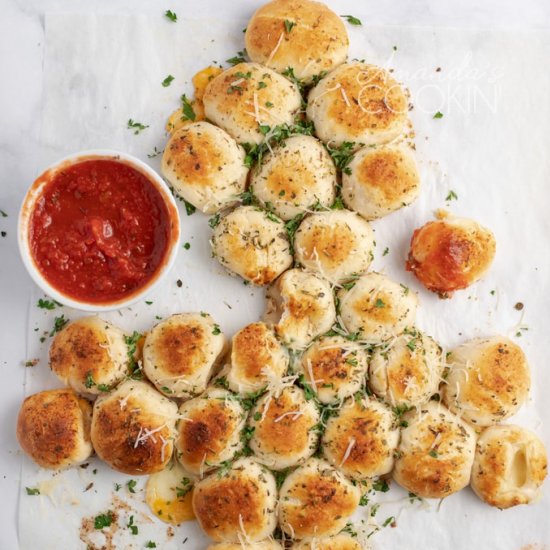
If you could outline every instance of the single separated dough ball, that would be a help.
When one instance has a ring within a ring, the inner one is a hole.
[[[204,391],[215,368],[221,360],[226,346],[225,337],[209,314],[203,312],[175,314],[160,322],[147,334],[143,348],[143,368],[146,375],[161,392],[172,397],[185,398],[194,397]]]
[[[230,359],[231,365],[226,377],[230,389],[238,393],[251,393],[259,391],[270,382],[282,379],[287,370],[289,363],[289,356],[287,350],[277,339],[273,330],[262,322],[258,322],[247,325],[232,338],[232,346]]]
[[[222,218],[214,230],[211,242],[213,254],[226,269],[257,285],[266,285],[275,280],[278,276],[292,265],[293,259],[291,254],[288,236],[283,223],[271,214],[252,206],[241,206]]]
[[[33,461],[43,468],[56,469],[66,468],[82,462],[89,458],[93,451],[90,439],[90,428],[92,416],[92,406],[88,401],[80,397],[71,389],[59,389],[40,392],[27,397],[24,401],[18,414],[16,433],[20,446]]]
[[[347,521],[358,506],[361,494],[359,488],[355,486],[340,473],[324,460],[311,457],[306,463],[295,470],[287,476],[280,490],[279,511],[279,523],[282,530],[293,538],[302,539],[335,535],[345,527]]]
[[[340,533],[331,537],[312,538],[314,539],[296,542],[291,546],[292,550],[366,550],[356,538],[346,533]]]
[[[511,425],[497,425],[485,429],[479,438],[477,444],[471,482],[472,488],[479,497],[488,504],[503,509],[536,501],[539,496],[539,489],[547,474],[547,467],[548,463],[546,450],[541,440],[532,432],[519,426]]]
[[[381,274],[373,272],[362,275],[351,288],[339,291],[341,319],[346,329],[351,333],[358,333],[360,339],[373,343],[380,343],[402,333],[406,328],[414,325],[418,300],[416,294],[404,285],[395,282]]]
[[[415,329],[408,329],[404,333],[384,346],[376,348],[370,361],[368,383],[373,392],[394,407],[415,407],[421,405],[429,400],[431,396],[437,392],[443,372],[443,360],[441,348],[432,338]]]
[[[88,396],[96,396],[109,391],[122,381],[127,374],[128,364],[128,348],[125,342],[125,334],[118,328],[97,316],[89,316],[77,320],[69,324],[55,336],[50,349],[50,366],[52,370],[63,383],[71,387],[80,394]]]
[[[491,264],[495,255],[496,243],[493,233],[473,220],[462,218],[447,217],[445,219],[429,222],[414,231],[411,242],[406,268],[413,273],[428,290],[438,293],[444,297],[451,295],[453,291],[466,288],[484,276]]]
[[[361,389],[366,375],[368,363],[368,357],[364,348],[341,335],[322,337],[313,342],[303,354],[297,365],[298,372],[303,375],[304,379],[316,393],[319,401],[324,404],[334,403],[352,395]]]
[[[337,414],[328,419],[322,442],[323,454],[330,463],[348,477],[355,479],[367,479],[387,474],[392,470],[394,462],[394,454],[399,441],[399,432],[394,415],[390,408],[375,399],[364,398],[358,401],[353,398],[348,398]]]
[[[292,349],[303,349],[316,337],[330,330],[335,321],[336,317],[334,298],[329,283],[315,275],[298,269],[292,269],[285,272],[267,291],[267,300],[266,319],[273,322],[275,331],[285,344]]]
[[[248,548],[252,550],[284,550],[280,543],[275,540],[268,539],[264,541],[255,542],[251,544],[245,544],[245,548]],[[244,545],[240,543],[221,543],[213,544],[207,547],[207,550],[242,550]]]
[[[347,56],[349,41],[343,21],[323,3],[307,0],[275,0],[261,6],[253,15],[247,26],[245,37],[246,50],[252,60],[267,66],[279,72],[284,72],[290,67],[298,79],[310,82],[313,76],[330,70],[344,62]]]
[[[450,410],[472,424],[478,426],[488,426],[504,420],[513,415],[527,400],[530,384],[530,373],[526,358],[520,347],[505,336],[495,336],[491,338],[471,340],[451,351],[448,360],[450,368],[443,387],[443,401]]]
[[[235,203],[239,194],[244,192],[248,170],[244,163],[246,154],[243,148],[225,131],[207,122],[195,122],[180,129],[172,135],[166,146],[162,159],[161,172],[178,195],[206,214],[212,214],[223,208]]]
[[[419,409],[406,413],[403,417],[403,423],[408,425],[401,430],[401,438],[393,472],[393,477],[402,487],[420,497],[427,498],[444,498],[462,489],[468,485],[475,452],[476,436],[472,428],[442,405],[434,401],[430,401]]]
[[[274,475],[251,458],[242,458],[235,462],[230,469],[216,472],[200,481],[195,486],[192,500],[194,513],[201,527],[210,538],[220,542],[239,542],[241,537],[250,542],[260,541],[271,535],[276,527],[277,488]]]
[[[391,141],[403,132],[407,120],[408,102],[403,90],[385,69],[363,63],[343,64],[325,76],[309,93],[306,113],[308,118],[314,122],[317,135],[323,141],[333,147],[340,147],[345,141],[361,145],[380,145]]]
[[[301,95],[295,84],[269,68],[256,63],[240,63],[228,69],[210,81],[203,96],[206,118],[229,133],[237,142],[259,144],[264,140],[265,134],[260,127],[293,124],[295,115],[301,106]]]
[[[356,214],[347,210],[334,210],[327,212],[320,212],[307,216],[301,223],[294,237],[295,260],[306,268],[317,273],[333,283],[339,283],[348,279],[353,275],[367,271],[373,259],[374,237],[373,231],[368,223]]]
[[[374,220],[410,204],[418,197],[420,190],[420,179],[415,159],[410,149],[405,146],[388,146],[377,148],[364,148],[357,152],[348,166],[349,170],[342,173],[342,198],[347,207],[358,213],[367,220]]]
[[[166,467],[172,456],[176,417],[178,410],[176,404],[159,393],[150,385],[143,381],[128,380],[119,385],[115,391],[97,399],[94,406],[91,430],[91,439],[97,455],[113,469],[131,475],[145,475],[160,471]]]
[[[277,396],[270,393],[265,394],[256,404],[249,418],[249,425],[253,430],[250,446],[258,460],[273,470],[282,470],[302,463],[314,453],[318,442],[318,435],[315,429],[320,419],[319,413],[313,401],[307,401],[303,390],[295,386],[291,386],[282,389]]]
[[[251,186],[255,195],[263,205],[271,209],[284,220],[289,220],[301,213],[318,205],[325,207],[331,206],[335,199],[335,188],[337,183],[335,166],[329,154],[320,141],[311,136],[297,135],[289,138],[275,148],[263,158],[261,163],[252,171],[251,180]]]
[[[223,462],[232,458],[243,446],[241,434],[246,418],[246,413],[242,406],[232,393],[223,389],[215,388],[210,388],[203,394],[182,404],[179,410],[179,415],[177,424],[176,453],[178,460],[187,471],[195,475],[200,475],[217,467]]]

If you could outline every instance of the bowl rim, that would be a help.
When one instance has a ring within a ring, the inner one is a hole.
[[[66,306],[83,311],[92,312],[111,311],[132,305],[141,300],[159,286],[174,265],[178,253],[181,236],[179,212],[176,201],[169,187],[160,175],[146,163],[133,155],[112,149],[92,149],[77,152],[66,156],[51,164],[37,176],[23,197],[19,211],[17,223],[17,239],[20,256],[29,274],[38,287],[56,301]],[[29,220],[35,205],[50,177],[66,167],[86,161],[100,159],[120,161],[130,166],[144,174],[160,193],[167,207],[171,223],[169,245],[162,262],[155,275],[141,288],[127,297],[112,302],[98,303],[88,302],[70,297],[61,292],[49,283],[39,270],[34,261],[29,244]]]

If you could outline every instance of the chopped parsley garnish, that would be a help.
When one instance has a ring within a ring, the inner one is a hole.
[[[177,21],[177,17],[176,13],[172,12],[171,10],[167,10],[165,13],[165,15],[170,21],[175,22]]]
[[[181,95],[182,107],[182,120],[186,120],[195,121],[196,115],[193,109],[191,102],[187,98],[185,94]]]
[[[437,112],[433,115],[434,120],[435,119],[439,119],[443,118],[444,114],[439,111]]]
[[[389,252],[389,247],[386,247],[383,252],[382,256],[386,256]]]
[[[152,541],[148,541],[145,546],[145,548],[157,548],[157,547],[156,543]]]
[[[395,522],[395,518],[394,516],[390,516],[384,521],[382,525],[383,527],[387,527],[389,525],[394,523]]]
[[[219,224],[220,220],[220,214],[218,213],[216,214],[208,220],[209,227],[210,226],[213,230]]]
[[[122,487],[122,485],[118,483],[115,483],[114,486],[114,490],[118,492]]]
[[[179,485],[175,487],[176,491],[176,495],[179,499],[184,497],[192,490],[193,486],[190,479],[186,477],[183,477]]]
[[[40,309],[52,310],[56,308],[57,307],[62,307],[62,304],[58,302],[55,300],[51,300],[39,299],[37,305],[37,307],[42,308]]]
[[[229,385],[227,380],[225,376],[221,376],[214,381],[214,385],[225,389],[229,389]]]
[[[375,481],[374,482],[372,486],[372,487],[375,491],[384,492],[384,493],[389,491],[389,486],[386,480],[384,479],[379,479]]]
[[[256,412],[253,416],[253,418],[256,422],[257,421],[261,420],[262,414],[260,412]]]
[[[257,89],[262,89],[267,87],[267,85],[264,81],[260,81],[257,86]]]
[[[351,170],[348,166],[354,157],[353,149],[355,145],[353,142],[344,142],[337,148],[327,148],[327,152],[328,151],[337,169],[340,169],[344,174],[351,175]]]
[[[430,450],[428,454],[432,457],[435,458],[437,458],[438,454],[437,453],[433,448],[432,450]]]
[[[148,305],[152,305],[153,303],[153,301],[145,301],[145,304]]]
[[[40,495],[40,490],[37,488],[35,488],[25,487],[27,495],[32,496]]]
[[[195,213],[196,209],[196,207],[184,199],[183,200],[187,216],[190,216]]]
[[[127,123],[127,128],[130,129],[134,130],[134,134],[136,135],[138,134],[142,131],[149,127],[149,125],[145,125],[139,122],[134,121],[133,119],[129,119]]]
[[[294,26],[296,25],[296,23],[285,19],[284,24],[286,33],[289,34]]]
[[[368,505],[369,501],[368,495],[366,494],[365,494],[361,496],[359,503],[360,506],[364,506]]]
[[[408,341],[406,345],[409,350],[411,351],[415,351],[416,347],[417,338],[415,337],[412,338],[412,339]]]
[[[237,52],[237,55],[233,57],[226,60],[226,62],[232,65],[235,65],[246,62],[246,57],[245,59],[246,53],[246,49],[242,49],[244,50]]]
[[[135,357],[137,349],[137,344],[143,335],[135,330],[132,335],[123,337],[128,348],[127,357],[128,355],[128,365],[129,375],[132,379],[139,380],[143,379],[143,374],[139,365]]]
[[[8,215],[5,211],[0,209],[0,215],[5,218],[6,217],[8,217]]]
[[[153,153],[148,153],[147,156],[149,158],[154,158],[158,156],[164,152],[164,150],[158,150],[155,145]]]
[[[447,201],[456,200],[458,199],[458,197],[456,193],[452,190],[450,190],[445,200]]]
[[[134,524],[134,516],[132,515],[130,515],[128,524],[127,525],[127,526],[130,530],[133,536],[134,535],[138,535],[139,529],[138,531],[138,526]]]
[[[303,219],[306,213],[299,213],[292,219],[285,222],[285,229],[287,233],[289,239],[290,245],[290,253],[293,254],[294,252],[294,240],[295,234]]]
[[[105,514],[102,514],[95,517],[94,522],[94,528],[100,530],[111,525],[114,519],[113,515],[111,511],[109,511]]]
[[[170,85],[174,79],[174,76],[170,75],[168,75],[162,82],[162,86],[165,87],[171,86]]]
[[[400,282],[400,286],[401,286],[403,290],[403,294],[406,295],[408,295],[409,291],[409,288],[405,285],[401,283]]]
[[[188,242],[187,242],[183,244],[183,248],[186,250],[189,250],[191,248],[191,244]]]
[[[137,481],[133,479],[130,479],[126,484],[129,492],[135,494],[135,490],[137,483]]]
[[[335,199],[334,203],[330,206],[330,209],[335,210],[341,210],[345,208],[345,206],[342,197],[338,194]]]
[[[213,335],[217,335],[221,334],[221,330],[218,324],[214,324],[214,329],[213,327],[212,333]]]
[[[309,401],[313,399],[316,399],[317,396],[310,383],[308,382],[303,374],[300,374],[298,381],[304,392],[305,397],[307,401]]]
[[[52,329],[49,334],[50,337],[53,337],[56,333],[60,331],[69,323],[69,319],[66,319],[63,314],[61,316],[57,317],[55,317],[54,321],[54,325]]]
[[[384,308],[385,306],[385,304],[382,299],[378,298],[375,303],[375,307],[378,308]]]
[[[96,384],[93,378],[91,371],[88,371],[86,374],[86,380],[84,385],[88,389],[92,387]]]
[[[244,73],[240,71],[239,71],[235,73],[235,76],[238,78],[249,79],[252,77],[252,73],[253,72],[249,71],[246,73]]]
[[[342,18],[346,19],[349,24],[357,26],[361,26],[362,24],[361,20],[351,15],[341,15]]]

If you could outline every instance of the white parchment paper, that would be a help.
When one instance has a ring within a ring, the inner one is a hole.
[[[513,421],[535,430],[550,448],[550,424],[545,401],[550,390],[547,368],[550,260],[548,245],[550,237],[550,166],[548,162],[550,109],[550,34],[454,30],[449,29],[372,28],[367,25],[350,29],[351,57],[386,66],[410,89],[423,189],[420,199],[412,206],[373,223],[378,244],[374,266],[420,293],[419,326],[447,348],[473,337],[501,333],[517,339],[530,359],[533,382],[530,400]],[[180,16],[178,23],[138,16],[48,15],[41,153],[44,168],[61,156],[84,149],[109,148],[133,153],[158,169],[161,157],[147,158],[165,145],[164,123],[183,92],[192,94],[191,76],[212,61],[223,62],[243,47],[243,21],[185,20]],[[18,521],[21,549],[86,548],[78,533],[82,518],[99,514],[113,506],[113,495],[128,502],[139,526],[139,535],[131,536],[123,520],[114,540],[116,548],[143,548],[147,540],[155,540],[158,548],[205,548],[207,541],[193,521],[171,531],[150,515],[142,504],[145,479],[139,481],[135,496],[123,489],[115,493],[112,487],[129,479],[93,459],[89,467],[54,475],[38,468],[24,458]],[[393,515],[397,526],[384,528],[369,540],[375,548],[535,550],[550,544],[550,493],[547,482],[544,498],[535,505],[501,512],[484,504],[468,489],[443,501],[410,505],[405,493],[393,484],[390,492],[374,499],[384,501],[374,519],[380,524]],[[182,208],[182,235],[192,248],[181,250],[175,267],[164,286],[149,297],[152,302],[105,315],[126,330],[145,330],[160,317],[183,311],[205,310],[212,313],[228,336],[261,315],[264,291],[243,285],[240,280],[227,276],[210,256],[208,218],[198,213],[188,218]],[[498,253],[487,279],[445,301],[424,290],[403,268],[412,230],[432,218],[434,210],[441,207],[475,219],[495,231]],[[39,358],[39,364],[27,370],[27,393],[60,386],[47,367],[49,339],[38,341],[57,314],[72,319],[80,314],[65,307],[49,313],[34,307],[40,294],[37,289],[29,307],[28,358]],[[129,118],[150,126],[137,136],[125,127]],[[26,496],[25,487],[42,487],[42,496]],[[176,78],[167,89],[160,84],[169,73]],[[357,520],[368,520],[369,508],[357,512]],[[445,202],[451,189],[459,199]],[[513,307],[518,301],[526,305],[521,313]],[[99,531],[90,542],[102,545]],[[438,110],[444,118],[432,118]]]

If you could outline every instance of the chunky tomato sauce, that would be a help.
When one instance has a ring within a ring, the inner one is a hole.
[[[84,160],[55,174],[46,185],[30,216],[29,237],[31,252],[38,269],[51,285],[64,294],[73,299],[96,303],[108,303],[122,299],[136,292],[151,280],[165,260],[171,233],[169,212],[161,194],[145,175],[133,167],[115,160]]]

